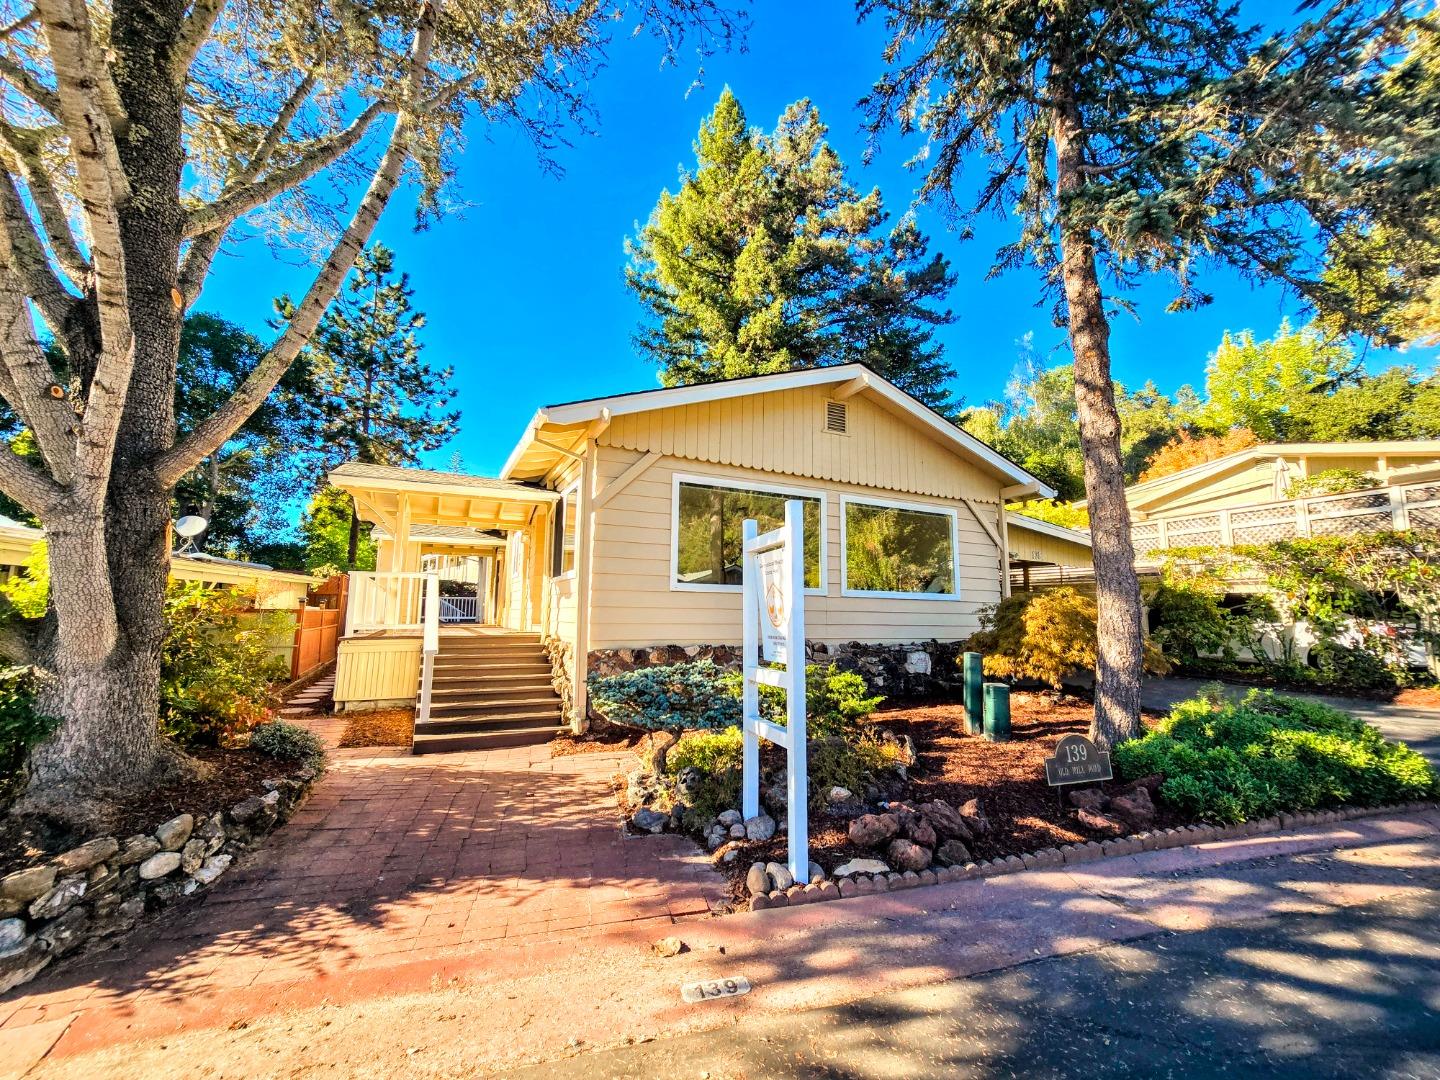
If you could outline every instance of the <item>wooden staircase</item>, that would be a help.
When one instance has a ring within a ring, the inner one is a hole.
[[[434,667],[429,721],[416,721],[412,752],[419,754],[540,744],[566,730],[560,700],[551,683],[551,664],[537,634],[442,630]]]

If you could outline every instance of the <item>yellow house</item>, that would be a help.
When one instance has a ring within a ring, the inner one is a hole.
[[[360,516],[382,530],[377,573],[352,575],[346,634],[340,646],[335,697],[341,709],[418,702],[416,750],[522,743],[547,738],[565,722],[580,730],[586,722],[586,675],[699,656],[733,660],[740,638],[739,535],[744,517],[757,517],[763,530],[780,521],[786,499],[802,501],[807,539],[806,631],[811,652],[858,666],[890,692],[951,678],[956,644],[977,629],[979,611],[1008,593],[1012,519],[1002,511],[1007,501],[1051,494],[1037,479],[864,366],[851,364],[545,406],[534,415],[497,478],[350,463],[331,471],[331,481],[352,495]],[[455,608],[447,562],[458,529],[478,539],[475,614]]]

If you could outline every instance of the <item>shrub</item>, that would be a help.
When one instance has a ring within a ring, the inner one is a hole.
[[[899,764],[899,744],[885,742],[869,736],[855,738],[829,739],[810,743],[808,759],[809,804],[813,811],[826,807],[828,791],[838,785],[858,795],[867,782],[873,780],[878,774]]]
[[[737,726],[714,732],[699,733],[688,735],[678,741],[667,753],[665,764],[666,771],[676,776],[684,768],[693,766],[708,774],[715,774],[731,768],[739,768],[741,764],[742,734],[741,729]]]
[[[1112,761],[1124,780],[1154,774],[1162,775],[1161,798],[1200,819],[1232,824],[1287,811],[1346,804],[1373,805],[1440,794],[1440,779],[1422,756],[1402,744],[1387,742],[1376,729],[1345,713],[1320,703],[1253,689],[1241,702],[1225,701],[1212,692],[1175,706],[1167,718],[1152,727],[1142,738],[1115,746]]]
[[[717,729],[740,724],[739,698],[728,690],[726,673],[709,659],[693,662],[643,668],[606,677],[593,676],[588,681],[590,699],[596,708],[613,721],[646,728],[688,728]]]
[[[1244,614],[1233,614],[1222,607],[1215,592],[1196,584],[1166,581],[1149,592],[1148,603],[1152,622],[1151,639],[1170,663],[1194,667],[1215,658],[1234,659],[1234,641],[1245,636],[1249,621]]]
[[[1035,680],[1058,689],[1065,677],[1096,666],[1096,600],[1069,587],[1048,590],[1018,593],[981,612],[981,629],[967,641],[964,648],[983,653],[985,673],[1010,678]],[[1154,642],[1145,641],[1145,670],[1162,674],[1169,670],[1169,664]]]
[[[273,642],[289,632],[283,613],[253,610],[244,594],[208,588],[197,582],[171,582],[165,602],[167,629],[161,660],[160,730],[163,734],[189,744],[216,745],[265,719],[269,715],[270,685],[289,674],[284,661],[272,653]]]
[[[1291,481],[1286,490],[1286,497],[1295,499],[1352,492],[1376,488],[1381,485],[1375,476],[1358,470],[1337,468],[1320,471],[1314,474]]]
[[[873,713],[884,700],[884,696],[869,696],[867,683],[859,673],[844,671],[833,663],[824,667],[813,664],[806,666],[806,686],[807,737],[813,739],[849,736],[857,730],[858,723]],[[759,690],[762,715],[775,722],[783,724],[786,718],[786,694],[782,689],[761,685]],[[741,672],[729,672],[723,678],[726,690],[739,700],[743,689]]]
[[[283,721],[273,721],[255,727],[250,734],[250,748],[284,761],[310,764],[318,767],[324,762],[326,751],[324,745],[318,736],[304,727]]]
[[[36,674],[33,668],[20,666],[0,669],[0,792],[8,796],[17,783],[30,750],[52,732],[58,723],[55,719],[37,713],[34,706]]]

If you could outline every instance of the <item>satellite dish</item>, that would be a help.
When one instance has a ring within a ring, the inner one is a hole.
[[[185,515],[178,519],[174,526],[176,533],[185,538],[190,539],[204,532],[208,525],[207,519],[197,515]]]

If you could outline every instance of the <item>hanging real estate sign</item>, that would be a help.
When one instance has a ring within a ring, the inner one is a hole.
[[[764,661],[769,664],[788,664],[788,635],[791,598],[788,594],[788,548],[782,546],[759,552],[754,557],[756,573],[752,576],[752,586],[756,591],[756,603],[759,614],[760,642]]]

